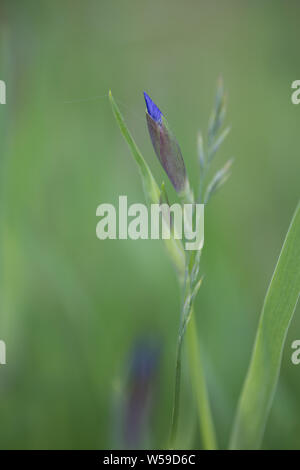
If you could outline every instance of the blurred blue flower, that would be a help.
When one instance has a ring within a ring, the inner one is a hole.
[[[152,399],[154,388],[156,375],[158,370],[160,351],[160,347],[156,342],[149,338],[140,338],[135,344],[131,356],[131,361],[127,387],[127,402],[125,406],[125,443],[127,448],[138,448],[143,445],[143,441],[147,440],[149,429],[149,421],[153,404]]]

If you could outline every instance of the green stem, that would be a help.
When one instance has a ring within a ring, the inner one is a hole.
[[[175,375],[175,382],[174,397],[172,415],[171,429],[170,440],[170,449],[173,449],[175,446],[175,442],[177,434],[178,425],[179,411],[180,393],[181,371],[181,359],[182,339],[180,339],[177,346],[176,358]]]
[[[194,311],[192,311],[190,321],[187,327],[187,344],[191,378],[193,387],[197,402],[197,408],[199,423],[204,449],[209,450],[213,450],[217,449],[216,435],[211,412],[206,383],[199,344],[197,335],[195,318],[194,317]]]
[[[178,425],[180,399],[181,373],[181,363],[182,345],[185,332],[184,322],[186,321],[186,314],[189,318],[186,331],[187,335],[187,343],[192,384],[196,398],[199,423],[203,444],[203,448],[208,450],[217,448],[216,436],[209,401],[204,371],[201,358],[201,352],[199,347],[193,307],[191,303],[189,312],[184,312],[184,305],[186,301],[186,289],[191,296],[191,288],[196,287],[190,285],[190,276],[194,266],[199,265],[200,258],[196,260],[196,256],[193,252],[188,260],[186,257],[186,261],[188,268],[188,274],[183,284],[184,294],[184,300],[177,347],[175,373],[175,385],[170,440],[170,448],[173,449],[175,444]],[[188,185],[183,196],[183,203],[189,202],[189,199],[194,200]]]

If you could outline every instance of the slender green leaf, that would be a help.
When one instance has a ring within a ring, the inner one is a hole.
[[[197,406],[197,412],[202,441],[203,448],[207,450],[213,450],[217,449],[217,439],[210,404],[209,395],[207,387],[203,362],[199,339],[197,333],[196,322],[194,312],[192,311],[189,323],[187,326],[187,346],[191,379],[191,384],[195,394]]]
[[[300,290],[300,203],[297,208],[288,231],[283,247],[269,287],[266,296],[259,324],[251,361],[239,402],[231,439],[230,447],[234,449],[255,449],[260,446],[277,383],[280,369],[283,349],[288,328],[298,301]]]
[[[152,174],[150,169],[137,146],[126,125],[123,117],[112,95],[111,91],[109,91],[109,97],[114,115],[119,125],[121,131],[130,149],[135,160],[138,165],[141,175],[146,196],[152,203],[159,203],[160,191],[158,186]]]

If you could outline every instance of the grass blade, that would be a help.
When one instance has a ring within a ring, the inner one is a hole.
[[[127,127],[123,117],[112,95],[111,91],[109,91],[109,97],[113,112],[114,115],[122,133],[127,143],[138,166],[140,171],[143,183],[144,189],[147,199],[150,199],[150,203],[159,203],[160,191],[158,186],[154,178],[150,169],[137,146]]]
[[[250,364],[239,402],[230,444],[231,449],[255,449],[260,446],[269,412],[277,384],[280,368],[283,348],[288,328],[298,301],[300,290],[300,203],[297,208],[287,234],[270,284],[266,295]]]
[[[194,313],[192,310],[190,321],[187,327],[187,343],[191,380],[196,399],[198,420],[202,441],[203,449],[208,450],[217,450],[217,439],[210,404],[209,397],[204,370],[199,341],[197,333],[196,322],[194,317]]]

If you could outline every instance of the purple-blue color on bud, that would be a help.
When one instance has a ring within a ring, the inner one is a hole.
[[[147,94],[148,93],[144,92],[144,96],[148,113],[153,120],[161,125],[162,113],[160,110]]]

